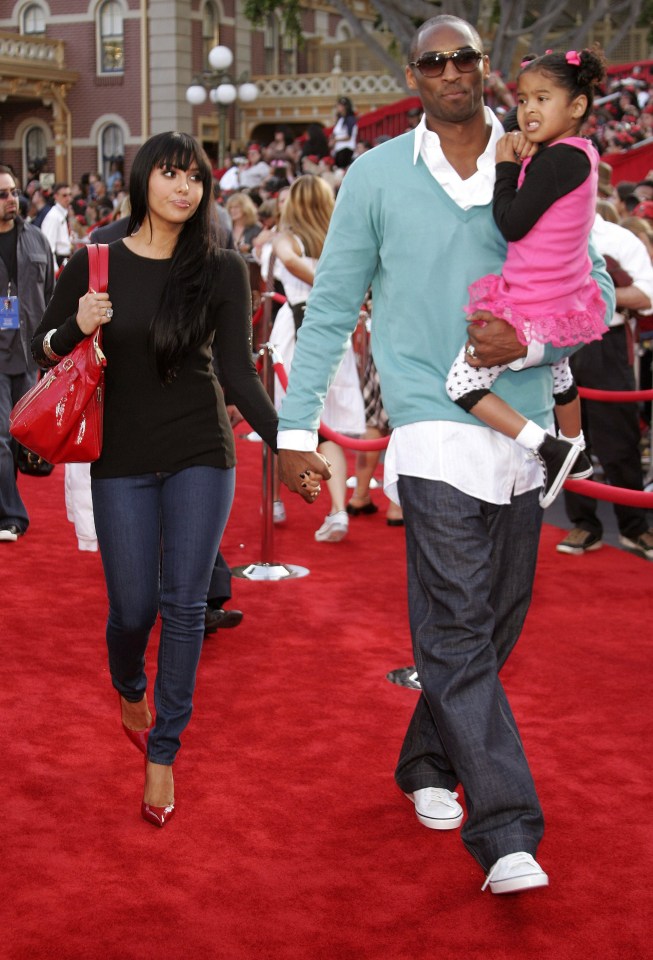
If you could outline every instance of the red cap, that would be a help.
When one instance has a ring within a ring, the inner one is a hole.
[[[633,214],[638,217],[653,220],[653,201],[642,201],[634,208]]]

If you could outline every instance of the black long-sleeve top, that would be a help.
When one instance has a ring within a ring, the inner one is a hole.
[[[102,327],[103,350],[107,358],[105,396],[103,449],[100,457],[91,467],[95,479],[159,472],[173,472],[195,465],[229,468],[235,465],[235,445],[222,390],[212,366],[212,347],[217,354],[226,392],[245,418],[270,446],[276,450],[277,413],[257,374],[252,357],[250,306],[251,296],[246,266],[240,254],[225,249],[220,254],[209,308],[213,335],[187,355],[172,383],[161,384],[149,338],[150,325],[171,266],[171,260],[146,259],[134,253],[120,240],[110,245],[108,294],[114,311],[111,321]],[[43,338],[48,331],[56,329],[49,342],[54,353],[64,357],[85,337],[75,321],[79,298],[88,290],[88,254],[84,247],[71,258],[57,282],[53,296],[32,341],[33,356],[42,367],[52,365],[43,352]]]
[[[522,184],[518,190],[519,164],[506,161],[497,164],[493,201],[493,214],[496,223],[506,241],[518,241],[528,233],[546,210],[559,198],[571,192],[587,179],[591,171],[590,159],[578,148],[569,144],[559,143],[539,150],[531,160]]]

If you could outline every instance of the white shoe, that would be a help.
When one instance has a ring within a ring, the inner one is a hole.
[[[273,500],[273,524],[280,524],[286,521],[287,518],[284,503],[280,500]]]
[[[343,510],[326,516],[323,524],[315,533],[315,540],[319,542],[337,542],[343,539],[348,532],[349,522],[347,512]]]
[[[548,886],[549,882],[548,877],[533,857],[528,852],[517,852],[505,856],[496,861],[488,873],[482,888],[483,892],[489,884],[492,894],[501,894],[528,890]]]
[[[444,830],[456,829],[463,820],[463,808],[457,801],[458,794],[443,788],[428,787],[404,794],[414,802],[416,815],[421,824],[431,829]]]

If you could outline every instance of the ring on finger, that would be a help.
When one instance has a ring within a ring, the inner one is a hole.
[[[109,319],[111,319],[113,315],[113,309],[110,307],[105,310],[105,316]]]
[[[469,344],[466,349],[466,353],[469,357],[474,358],[476,357],[476,353],[475,348],[473,344]]]

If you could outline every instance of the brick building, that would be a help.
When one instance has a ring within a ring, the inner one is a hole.
[[[325,1],[307,0],[303,13],[304,45],[287,38],[275,16],[256,29],[244,16],[244,0],[0,0],[0,160],[11,164],[24,181],[31,168],[50,170],[57,179],[77,181],[84,172],[108,173],[113,160],[123,164],[127,173],[134,153],[150,134],[169,129],[184,129],[199,135],[214,156],[220,129],[228,142],[240,144],[252,137],[271,138],[273,127],[282,121],[298,131],[314,120],[331,125],[335,100],[344,93],[353,98],[359,113],[399,98],[404,91]],[[186,90],[193,82],[216,83],[208,74],[207,52],[218,43],[229,47],[235,56],[229,77],[236,85],[249,78],[258,88],[255,101],[220,107],[209,101],[193,108],[186,100]],[[372,29],[373,17],[364,0],[358,2],[360,20]]]

